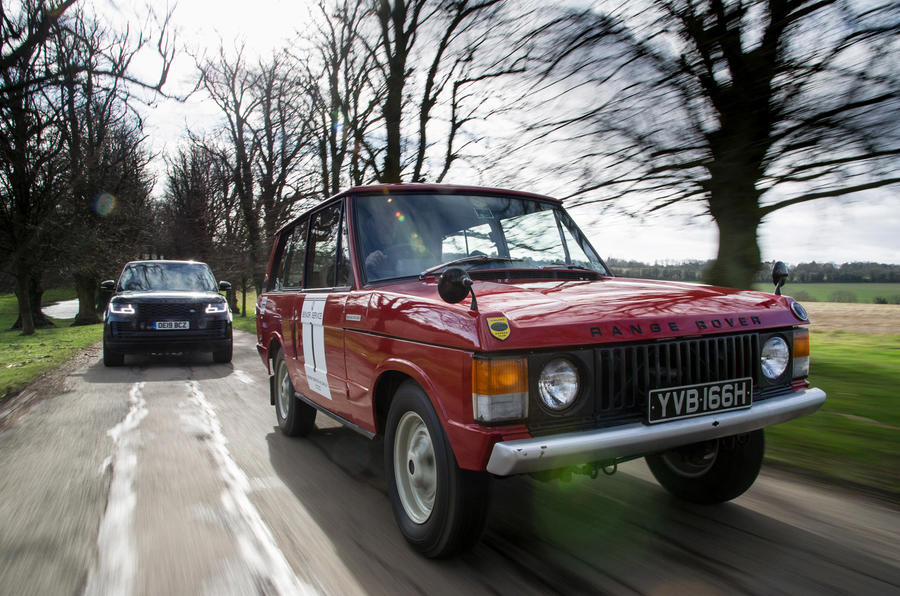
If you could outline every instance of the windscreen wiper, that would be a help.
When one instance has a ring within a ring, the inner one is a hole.
[[[599,272],[594,269],[580,265],[575,264],[555,263],[550,264],[539,267],[542,269],[551,269],[574,270],[581,270],[599,274]]]
[[[473,255],[456,259],[437,265],[426,270],[419,274],[419,279],[423,281],[427,276],[454,265],[470,264],[481,265],[490,263],[505,262],[518,262],[523,260],[519,258],[514,258],[497,256],[477,255]]]

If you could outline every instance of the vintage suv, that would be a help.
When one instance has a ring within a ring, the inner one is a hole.
[[[545,477],[613,470],[620,462],[644,456],[657,481],[678,497],[697,503],[717,503],[737,497],[751,486],[758,474],[764,451],[763,428],[814,412],[825,401],[824,391],[808,386],[809,341],[806,310],[789,297],[778,295],[787,272],[779,262],[774,272],[775,294],[691,284],[616,278],[557,200],[530,193],[475,187],[405,184],[356,187],[329,199],[282,228],[277,235],[257,308],[258,351],[270,372],[270,392],[280,430],[290,437],[309,434],[318,410],[368,437],[383,436],[386,477],[395,517],[406,540],[427,556],[445,556],[473,544],[485,523],[489,478],[528,473]]]

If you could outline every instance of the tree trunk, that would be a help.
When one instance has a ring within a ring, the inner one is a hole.
[[[246,302],[247,302],[246,298],[247,294],[248,286],[246,279],[242,279],[242,302],[241,315],[246,318]]]
[[[16,277],[15,292],[17,299],[19,313],[19,317],[11,329],[21,328],[23,336],[27,336],[35,334],[35,328],[30,297],[30,277],[27,273],[20,271]]]
[[[96,324],[100,322],[96,309],[97,301],[97,289],[99,285],[99,280],[93,271],[78,271],[73,275],[75,283],[77,296],[79,301],[79,310],[72,324],[74,326]]]
[[[758,205],[758,194],[752,184],[741,193],[739,182],[734,182],[716,190],[714,186],[710,196],[710,210],[716,222],[719,232],[718,250],[716,259],[704,276],[707,283],[734,288],[751,289],[754,278],[760,266],[761,259],[757,233],[761,220]]]
[[[23,272],[16,279],[16,293],[19,310],[19,315],[10,330],[23,329],[23,335],[32,335],[35,329],[55,327],[53,323],[41,310],[43,290],[31,272]],[[28,288],[28,292],[20,293],[19,287]],[[24,305],[22,298],[23,294],[27,299],[27,306]],[[25,330],[30,328],[30,332]]]

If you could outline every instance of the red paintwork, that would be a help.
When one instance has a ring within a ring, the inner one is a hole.
[[[368,287],[355,286],[352,291],[329,293],[323,321],[331,400],[311,391],[304,370],[300,314],[306,294],[299,292],[264,292],[258,300],[258,351],[268,367],[272,345],[288,354],[288,367],[296,390],[366,431],[380,433],[372,394],[380,376],[389,373],[401,373],[415,380],[426,391],[440,419],[461,468],[483,470],[494,442],[530,436],[524,424],[489,428],[474,423],[472,408],[471,363],[473,354],[602,344],[802,325],[791,312],[789,298],[766,293],[688,284],[606,277],[591,281],[532,280],[517,282],[474,281],[479,311],[470,311],[470,299],[451,306],[438,296],[436,277]],[[532,198],[540,195],[477,188],[424,185],[383,185],[351,189],[335,198],[341,200],[362,192],[493,192]],[[511,328],[508,338],[501,342],[489,333],[486,318],[505,315]],[[354,258],[354,279],[359,280],[361,271]],[[351,254],[356,256],[355,235],[351,233]],[[269,264],[270,272],[277,255],[274,247]]]

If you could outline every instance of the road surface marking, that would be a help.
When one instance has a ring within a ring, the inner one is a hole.
[[[197,381],[187,381],[187,389],[192,400],[200,409],[200,423],[206,432],[206,443],[218,467],[218,472],[225,485],[221,499],[229,525],[237,538],[240,553],[259,581],[266,585],[265,593],[276,593],[284,596],[296,594],[317,594],[314,589],[297,578],[284,555],[277,545],[270,530],[248,497],[253,488],[250,481],[231,456],[215,409],[200,389]]]
[[[137,450],[140,439],[139,425],[148,412],[143,394],[144,382],[138,382],[133,385],[129,393],[130,409],[123,420],[106,432],[113,441],[115,448],[113,456],[105,462],[104,468],[111,468],[112,476],[106,509],[100,524],[97,542],[98,550],[97,560],[89,573],[85,590],[87,596],[111,594],[127,595],[132,593],[136,569],[136,545],[133,528],[136,499],[134,485],[137,463]]]

